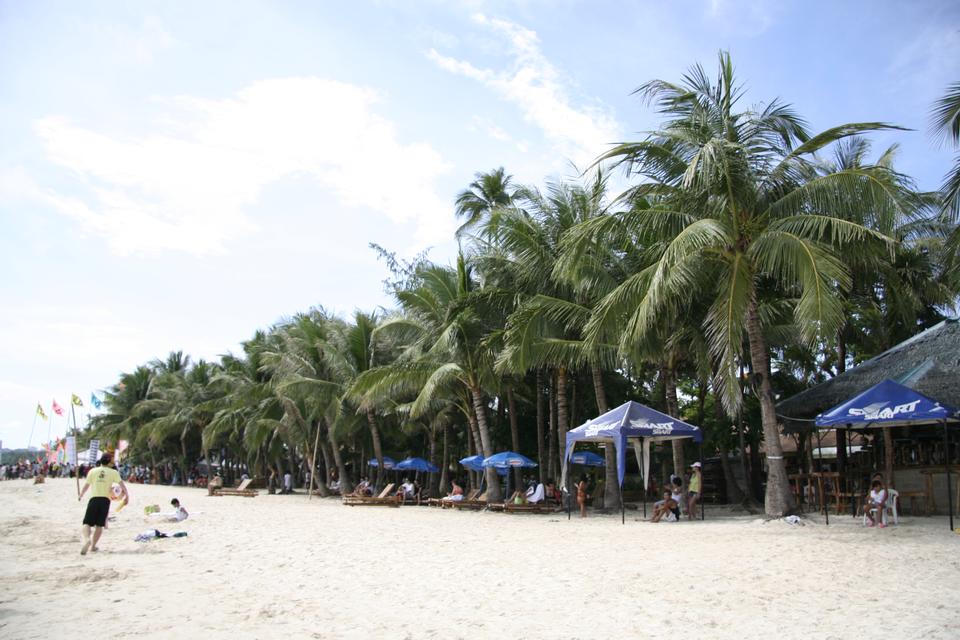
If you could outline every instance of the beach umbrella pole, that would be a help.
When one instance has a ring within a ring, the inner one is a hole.
[[[951,463],[950,456],[948,430],[946,420],[943,420],[944,439],[945,449],[945,466],[947,490],[949,521],[950,530],[954,531],[953,512],[953,503],[951,482],[950,463]]]

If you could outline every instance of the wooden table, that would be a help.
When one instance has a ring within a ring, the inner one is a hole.
[[[924,483],[926,495],[925,508],[927,514],[932,514],[937,512],[937,508],[934,491],[933,482],[933,474],[946,473],[946,469],[931,467],[926,469],[922,469],[918,472],[924,477]],[[955,466],[951,466],[950,469],[951,474],[958,474],[960,467]],[[958,476],[957,488],[960,489],[960,474]],[[960,510],[960,495],[957,499],[958,510]]]
[[[909,498],[910,504],[910,511],[911,515],[916,515],[917,509],[917,501],[919,501],[925,516],[931,515],[927,508],[928,499],[926,490],[911,490],[907,491],[899,491],[899,496],[902,508],[903,500]]]

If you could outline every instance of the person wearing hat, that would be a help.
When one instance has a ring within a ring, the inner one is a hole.
[[[688,483],[688,495],[687,499],[688,513],[688,518],[692,519],[696,519],[696,512],[697,504],[700,498],[701,492],[702,477],[701,472],[701,463],[698,461],[691,465],[691,476]]]
[[[83,521],[82,533],[84,542],[81,551],[81,555],[85,555],[89,550],[98,551],[97,545],[108,517],[112,487],[115,484],[119,485],[125,500],[129,501],[128,491],[117,470],[110,466],[112,459],[111,453],[104,453],[98,461],[98,465],[87,473],[85,483],[78,497],[79,502],[88,489],[92,492]],[[94,528],[91,542],[91,527]]]

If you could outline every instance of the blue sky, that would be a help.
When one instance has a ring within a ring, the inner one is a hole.
[[[388,303],[380,284],[387,273],[366,244],[374,241],[405,256],[430,246],[432,258],[446,261],[454,254],[452,201],[476,173],[503,165],[518,181],[540,185],[546,177],[571,175],[570,162],[583,167],[611,142],[634,139],[657,124],[657,116],[629,93],[649,78],[676,80],[695,61],[712,70],[718,49],[730,49],[751,104],[779,97],[795,106],[815,130],[849,121],[882,120],[915,130],[877,137],[876,148],[900,143],[899,168],[934,189],[950,163],[951,153],[936,148],[926,130],[930,103],[960,76],[960,4],[945,2],[497,2],[61,2],[0,0],[0,371],[0,437],[5,447],[27,445],[36,404],[66,403],[73,391],[85,399],[139,364],[181,349],[196,357],[214,358],[281,318],[318,304],[343,314]],[[34,430],[32,444],[66,429],[63,418]]]

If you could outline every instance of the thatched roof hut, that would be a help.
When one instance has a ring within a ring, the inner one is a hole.
[[[813,427],[811,420],[821,413],[862,392],[885,379],[891,379],[952,407],[960,407],[960,321],[954,318],[946,320],[849,370],[831,379],[784,400],[777,404],[777,411],[785,430],[789,432]]]

